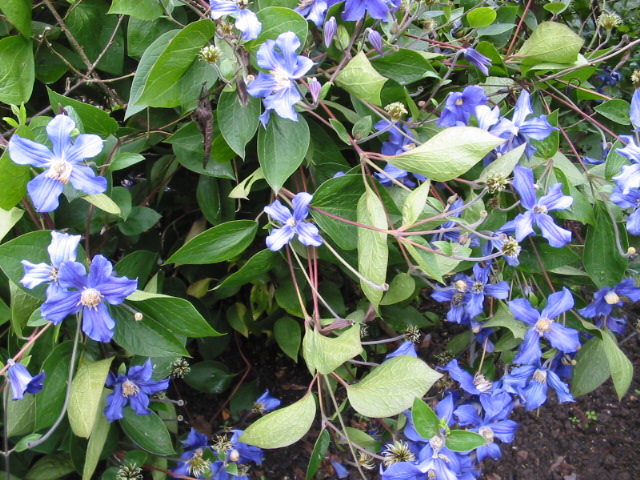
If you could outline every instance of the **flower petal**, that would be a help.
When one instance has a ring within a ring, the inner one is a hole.
[[[71,144],[71,132],[75,127],[75,123],[69,116],[62,114],[58,114],[47,124],[46,128],[47,134],[52,143],[53,148],[53,152],[56,157],[66,159],[66,153],[68,148]]]
[[[84,307],[83,312],[83,317],[82,330],[87,336],[95,341],[107,343],[110,342],[113,336],[115,327],[115,322],[110,315],[107,306],[102,302],[95,308]]]
[[[556,225],[553,219],[548,214],[540,213],[535,216],[536,223],[540,228],[543,237],[547,239],[552,247],[561,248],[571,242],[572,235],[571,231],[562,228]]]
[[[524,322],[532,326],[540,319],[540,314],[537,310],[533,308],[528,300],[522,298],[507,302],[510,309],[516,319]]]
[[[21,262],[24,267],[24,275],[20,282],[21,285],[28,289],[32,289],[41,284],[52,280],[51,276],[53,272],[52,266],[44,263],[35,264],[26,260],[22,260]]]
[[[28,139],[19,136],[14,134],[9,142],[8,147],[10,158],[16,163],[22,165],[31,165],[40,168],[46,168],[55,157],[53,153],[45,146]]]
[[[86,276],[86,270],[83,264],[73,261],[64,262],[60,265],[58,273],[58,281],[63,288],[74,288],[81,290],[88,286]]]
[[[49,246],[48,249],[52,265],[59,266],[65,261],[76,261],[76,254],[79,243],[81,239],[81,235],[69,235],[69,234],[52,231],[51,233],[52,237],[52,241]]]
[[[37,211],[43,213],[51,212],[57,208],[59,204],[59,197],[65,187],[60,181],[47,177],[45,173],[42,173],[33,179],[27,184],[27,190],[32,201]]]
[[[580,347],[580,342],[577,330],[575,330],[554,322],[550,327],[550,331],[545,333],[545,338],[547,338],[553,347],[565,353],[569,353],[576,352]]]
[[[527,210],[531,210],[537,203],[534,185],[534,178],[533,171],[526,167],[518,166],[514,168],[514,176],[513,185],[520,197],[521,203]]]
[[[81,134],[75,139],[73,144],[68,149],[64,158],[70,163],[76,164],[86,159],[92,158],[99,154],[104,149],[104,144],[102,140],[98,135],[92,134]]]
[[[279,200],[275,200],[271,205],[264,207],[264,212],[268,214],[271,218],[285,225],[290,219],[294,218],[290,210],[282,204]]]
[[[530,95],[528,91],[523,89],[519,97],[515,107],[512,119],[513,123],[518,127],[519,127],[524,123],[527,116],[533,112],[532,107],[531,109]]]
[[[266,239],[266,244],[269,249],[273,251],[277,251],[283,248],[287,244],[291,241],[295,234],[294,228],[289,225],[285,225],[279,228],[273,229],[269,235]]]
[[[553,319],[574,307],[574,300],[571,292],[568,288],[564,287],[560,292],[556,292],[548,296],[547,306],[542,311],[540,315],[541,318]]]
[[[573,197],[562,194],[562,183],[556,183],[550,187],[546,195],[542,196],[538,202],[538,205],[546,207],[549,210],[564,210],[569,208],[573,203]]]
[[[80,292],[70,291],[62,291],[54,294],[50,297],[42,304],[41,311],[42,317],[56,325],[58,324],[70,314],[74,314],[80,311],[82,307],[80,303],[81,296]]]
[[[312,195],[306,192],[300,192],[296,194],[292,201],[293,207],[293,218],[298,222],[302,222],[307,218],[308,214],[308,206],[313,199]]]
[[[525,335],[524,342],[521,344],[519,352],[513,360],[514,363],[521,364],[525,364],[529,365],[538,363],[542,354],[540,346],[540,337],[537,331],[532,327]]]
[[[317,226],[312,223],[306,222],[301,222],[296,225],[296,230],[298,234],[298,240],[304,245],[309,246],[313,246],[317,247],[321,246],[323,242],[322,238],[319,234]]]
[[[262,25],[255,13],[248,9],[241,9],[236,16],[235,27],[242,32],[241,38],[246,41],[256,39],[260,34],[262,27]]]
[[[112,422],[123,418],[123,412],[124,408],[128,402],[128,398],[122,394],[122,385],[119,383],[114,386],[114,392],[107,396],[105,400],[105,406],[104,413],[108,422]]]
[[[97,176],[90,167],[83,165],[74,165],[70,175],[70,181],[75,188],[90,195],[94,195],[102,193],[107,190],[107,180],[105,177]]]

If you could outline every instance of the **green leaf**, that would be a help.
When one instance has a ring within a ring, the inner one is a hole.
[[[305,480],[312,480],[319,468],[324,458],[330,444],[330,435],[327,429],[324,428],[316,440],[313,450],[309,459]]]
[[[113,357],[93,362],[87,360],[83,357],[80,361],[76,374],[72,382],[68,408],[68,416],[72,431],[75,435],[85,438],[89,438],[92,432],[102,397],[102,393]]]
[[[498,311],[487,321],[481,326],[484,328],[488,328],[503,327],[509,329],[515,338],[524,339],[524,336],[529,329],[529,326],[522,322],[516,320],[510,310],[501,302],[499,304]]]
[[[526,142],[518,147],[497,158],[483,170],[478,180],[480,182],[486,183],[488,179],[494,178],[500,178],[506,180],[511,174],[521,158],[527,145]]]
[[[364,432],[355,428],[349,427],[345,427],[345,434],[349,441],[354,443],[372,452],[377,452],[381,450],[381,442],[372,437]],[[348,444],[347,439],[341,436],[339,443],[344,445]]]
[[[307,393],[302,399],[289,406],[271,412],[250,425],[239,438],[240,442],[266,449],[279,448],[291,445],[304,436],[310,429],[316,414],[316,403],[313,394]]]
[[[60,344],[49,354],[42,366],[42,370],[46,372],[46,377],[44,381],[44,388],[36,397],[36,419],[35,430],[40,430],[53,425],[63,407],[69,373],[69,368],[73,343],[71,340]]]
[[[7,210],[11,209],[27,194],[26,185],[30,178],[30,167],[26,165],[18,165],[11,160],[7,148],[0,158],[0,189],[3,193],[0,196],[0,208]],[[16,133],[20,133],[21,129],[19,128]]]
[[[417,248],[407,242],[403,242],[403,246],[409,253],[413,259],[424,273],[426,275],[430,278],[434,279],[441,283],[444,282],[440,268],[434,253]],[[427,242],[421,237],[409,237],[408,239],[420,244]]]
[[[109,171],[115,171],[122,170],[145,160],[144,156],[140,154],[131,152],[122,152],[117,155],[109,164]]]
[[[548,11],[552,13],[553,15],[557,15],[567,9],[569,5],[568,3],[566,4],[562,2],[552,2],[543,5],[543,8]]]
[[[0,242],[22,217],[24,213],[24,210],[13,208],[9,210],[5,210],[0,208]]]
[[[610,217],[602,203],[598,202],[595,209],[596,215],[596,224],[588,226],[583,256],[584,269],[598,288],[611,287],[623,280],[628,261],[620,255],[616,246],[616,239]]]
[[[335,80],[337,85],[360,99],[377,105],[381,105],[380,93],[387,79],[378,73],[371,64],[363,51],[354,56],[346,66],[338,75]]]
[[[170,331],[177,334],[196,338],[222,335],[211,327],[193,305],[192,303],[184,299],[161,294],[155,294],[137,290],[127,298],[127,302],[136,310],[144,314],[143,321],[150,318]]]
[[[466,16],[467,20],[471,28],[479,28],[486,27],[490,25],[495,21],[497,16],[497,12],[493,8],[487,7],[481,7],[470,11]]]
[[[233,379],[236,375],[229,372],[227,366],[220,362],[208,360],[190,365],[190,372],[184,377],[184,381],[191,387],[199,391],[210,394],[217,394],[222,393],[228,389]]]
[[[345,362],[353,358],[362,352],[362,347],[360,337],[360,324],[355,324],[345,330],[336,338],[325,336],[313,329],[307,329],[303,340],[303,355],[310,371],[313,373],[317,371],[323,374],[328,374],[332,372]]]
[[[105,399],[108,394],[113,393],[109,390],[103,388],[102,397],[99,407],[97,411],[93,429],[87,446],[87,450],[83,469],[82,480],[91,480],[101,456],[110,428],[110,424],[103,413],[105,403]]]
[[[634,369],[632,363],[620,349],[612,332],[605,330],[602,336],[604,347],[604,352],[608,362],[611,375],[618,398],[620,401],[630,387],[633,376]]]
[[[178,339],[174,333],[149,316],[139,321],[135,321],[132,312],[121,307],[111,307],[110,312],[117,325],[114,334],[113,340],[124,348],[130,353],[145,356],[190,356],[184,346],[184,339]],[[171,321],[171,318],[162,318],[163,322]]]
[[[526,40],[516,55],[522,57],[528,63],[539,63],[543,62],[564,63],[571,63],[576,61],[580,50],[585,40],[578,35],[570,28],[566,25],[554,22],[543,22],[533,31],[530,37]]]
[[[407,85],[427,77],[436,78],[440,78],[431,65],[431,61],[420,52],[415,50],[404,49],[400,49],[371,61],[371,65],[383,76],[396,81],[401,85]]]
[[[386,234],[363,227],[358,229],[358,271],[364,278],[379,287],[373,286],[361,279],[360,284],[364,294],[376,308],[380,302],[384,292],[388,287],[385,283],[389,252]],[[383,204],[374,192],[367,186],[365,191],[358,203],[358,223],[382,229],[387,229],[387,221]]]
[[[449,181],[467,172],[488,153],[504,141],[479,128],[473,127],[450,127],[440,132],[423,144],[400,155],[386,157],[387,161],[398,168],[427,176],[431,181]]]
[[[617,140],[610,149],[606,159],[605,166],[605,176],[607,180],[611,180],[613,176],[617,176],[620,172],[622,166],[627,164],[628,159],[616,152],[618,148],[622,148],[625,146],[621,141]]]
[[[68,453],[55,453],[44,456],[34,463],[23,478],[23,480],[58,480],[65,477],[76,470],[70,456]]]
[[[389,417],[398,414],[412,406],[415,397],[421,398],[441,375],[432,369],[423,361],[414,357],[402,355],[386,361],[374,370],[366,377],[357,384],[347,387],[347,394],[352,407],[362,415],[375,418]]]
[[[59,94],[48,88],[46,88],[53,111],[58,111],[63,107],[72,107],[82,121],[84,132],[105,136],[112,135],[118,130],[119,126],[116,120],[114,119],[105,111],[92,105],[69,98]]]
[[[246,105],[242,105],[237,92],[223,91],[220,95],[217,107],[217,118],[222,135],[227,143],[238,155],[244,159],[245,155],[245,148],[247,144],[254,136],[258,128],[261,103],[259,99],[254,97],[249,96]]]
[[[140,234],[152,228],[159,220],[163,216],[149,207],[137,206],[133,206],[125,220],[117,224],[119,229],[122,234],[131,236]]]
[[[28,38],[31,36],[32,14],[32,0],[4,0],[0,6],[0,10],[3,12],[7,19],[24,37]]]
[[[156,0],[114,0],[107,14],[123,14],[143,21],[154,20],[164,14],[164,11],[161,4]]]
[[[273,113],[266,129],[261,129],[258,134],[258,157],[262,172],[266,180],[275,192],[278,192],[286,180],[293,174],[303,161],[310,142],[309,128],[304,117],[298,115],[298,122],[282,118]]]
[[[143,449],[155,455],[174,455],[175,453],[169,433],[165,424],[158,415],[153,412],[147,415],[137,415],[128,405],[124,410],[124,417],[120,420],[120,424],[128,437]]]
[[[42,434],[34,433],[21,438],[16,444],[15,449],[18,453],[29,449],[29,444],[38,440],[43,436]]]
[[[402,216],[403,214],[402,223],[403,226],[411,226],[419,217],[423,213],[430,190],[430,181],[427,180],[421,184],[418,188],[414,189],[406,198],[403,204]]]
[[[358,228],[345,222],[335,219],[323,214],[323,212],[355,222],[357,221],[357,207],[359,200],[364,193],[365,188],[360,175],[346,175],[330,179],[319,186],[314,195],[310,212],[314,221],[323,232],[330,236],[333,241],[341,248],[345,250],[352,250],[357,248]]]
[[[306,19],[292,9],[278,6],[269,6],[257,12],[257,16],[262,25],[260,34],[256,39],[246,42],[245,47],[251,50],[257,50],[267,40],[276,40],[280,34],[290,31],[294,32],[300,41],[300,45],[304,47],[307,37],[308,27]]]
[[[436,413],[423,401],[419,398],[416,397],[413,402],[413,405],[411,410],[413,423],[417,433],[422,437],[426,439],[429,439],[440,434],[440,420]]]
[[[394,277],[390,285],[388,290],[380,302],[380,305],[390,305],[401,302],[409,298],[414,294],[415,288],[415,281],[411,275],[407,273],[400,273]]]
[[[536,251],[538,255],[530,248],[525,248],[520,252],[519,259],[520,263],[519,267],[522,271],[530,273],[539,273],[543,271],[550,270],[572,263],[579,260],[579,256],[572,250],[568,247],[556,248],[549,245],[546,239],[538,237],[534,239]],[[542,265],[538,259],[539,255]]]
[[[483,436],[470,431],[460,430],[452,430],[446,437],[446,447],[455,452],[464,452],[475,449],[481,446],[487,445],[487,442]]]
[[[28,102],[31,96],[35,79],[35,69],[32,42],[20,35],[6,37],[0,40],[0,65],[2,65],[0,72],[0,103],[19,105]]]
[[[139,105],[144,105],[162,107],[175,107],[173,99],[165,98],[166,94],[185,74],[198,55],[201,48],[209,43],[215,32],[215,25],[210,19],[205,19],[190,24],[180,31],[166,46],[153,65],[149,73],[140,97],[135,103]]]
[[[571,391],[574,397],[577,397],[592,392],[605,382],[610,376],[610,371],[603,340],[595,336],[585,343],[578,352],[575,358],[576,364],[573,370],[571,385]]]
[[[301,328],[299,322],[289,317],[282,317],[275,322],[274,327],[274,337],[279,347],[290,357],[297,363],[301,340]]]
[[[28,295],[24,289],[20,288],[14,283],[10,281],[11,307],[11,325],[16,335],[22,338],[23,334],[22,329],[26,326],[30,318],[39,305],[39,301],[33,297]]]
[[[117,204],[106,195],[104,194],[98,194],[94,195],[86,195],[81,198],[89,203],[102,210],[108,213],[115,215],[121,215],[121,211]]]
[[[193,238],[169,258],[166,263],[193,264],[206,264],[222,262],[231,259],[243,252],[252,242],[256,234],[258,226],[257,222],[248,220],[238,220],[225,223],[209,229]]]
[[[16,401],[10,400],[6,403],[7,407],[6,413],[7,419],[6,421],[7,437],[18,436],[33,433],[35,426],[36,400],[34,395],[26,394],[22,400]],[[11,396],[11,388],[5,388],[4,395],[6,397]]]
[[[271,250],[265,249],[252,256],[238,271],[230,275],[214,288],[241,286],[247,283],[252,283],[261,275],[271,270],[280,260],[280,256]]]
[[[630,125],[630,120],[629,116],[630,110],[630,105],[627,101],[620,99],[613,99],[595,106],[594,109],[600,114],[606,118],[616,123],[623,125]]]

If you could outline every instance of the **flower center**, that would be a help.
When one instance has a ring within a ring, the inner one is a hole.
[[[47,177],[58,181],[63,184],[67,184],[72,171],[72,164],[61,158],[56,158],[51,164],[48,171],[45,175]]]
[[[236,0],[236,5],[237,3],[238,8],[242,9],[246,9],[248,6],[248,0]]]
[[[50,271],[49,273],[49,277],[52,283],[57,283],[58,281],[58,274],[59,268],[55,266],[52,266]]]
[[[485,287],[484,283],[480,281],[475,281],[471,289],[473,293],[478,294],[483,292]]]
[[[434,456],[436,454],[444,447],[445,443],[444,438],[440,435],[436,435],[429,440],[429,443],[434,452]]]
[[[459,292],[466,292],[466,291],[468,287],[467,283],[463,280],[459,280],[454,283],[454,288]]]
[[[139,387],[133,382],[128,379],[123,382],[122,387],[122,393],[124,397],[128,397],[132,395],[136,395],[139,391]]]
[[[542,334],[545,333],[549,332],[551,329],[551,325],[553,322],[553,320],[546,318],[540,318],[536,323],[534,327],[538,333]]]
[[[461,305],[464,299],[464,294],[460,292],[458,292],[453,295],[451,302],[452,306],[456,306],[456,307]]]
[[[541,205],[537,205],[535,206],[534,206],[533,210],[535,214],[546,214],[547,212],[548,211],[546,206]]]
[[[282,89],[289,88],[291,85],[291,81],[289,77],[289,73],[281,66],[279,65],[274,69],[269,72],[274,76],[277,86],[274,91],[278,91]]]
[[[492,387],[492,382],[486,379],[483,374],[479,374],[474,377],[474,379],[473,383],[480,392],[484,393],[490,391]]]
[[[457,106],[461,106],[465,103],[464,102],[462,98],[458,98],[455,102],[455,105]]]
[[[606,303],[610,305],[614,305],[618,303],[620,300],[619,296],[612,290],[607,293],[604,297]]]
[[[547,371],[539,369],[534,372],[534,373],[532,378],[536,381],[541,384],[546,383],[547,375]]]
[[[210,471],[210,467],[209,463],[203,457],[203,449],[197,449],[194,453],[192,458],[188,462],[189,464],[188,469],[191,475],[198,478],[203,477]]]
[[[100,303],[102,299],[102,294],[97,290],[93,288],[88,288],[83,291],[81,295],[80,304],[87,307],[91,308],[96,309]]]
[[[490,427],[481,427],[478,429],[478,433],[483,436],[487,443],[493,443],[493,438],[495,435],[491,429]]]

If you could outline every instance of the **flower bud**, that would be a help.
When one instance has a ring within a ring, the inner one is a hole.
[[[335,17],[332,16],[325,24],[324,29],[324,42],[327,49],[331,44],[337,32],[337,23]]]
[[[311,78],[308,82],[308,89],[312,97],[313,102],[314,104],[318,101],[321,89],[321,85],[319,81],[315,78]]]
[[[368,40],[371,45],[378,53],[382,55],[383,53],[383,44],[381,35],[376,31],[374,30],[369,29]]]

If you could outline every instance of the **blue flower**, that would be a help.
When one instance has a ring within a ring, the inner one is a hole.
[[[555,372],[544,365],[541,367],[538,361],[536,364],[523,366],[516,368],[503,378],[503,385],[506,391],[518,394],[524,401],[527,410],[532,410],[536,409],[546,402],[548,386],[549,384],[557,392],[559,403],[572,402],[574,401],[567,385],[559,377]]]
[[[522,206],[528,211],[520,214],[512,221],[507,223],[503,228],[513,228],[515,232],[515,238],[519,242],[534,232],[533,228],[534,224],[539,226],[542,234],[549,242],[552,247],[560,248],[571,242],[571,232],[556,225],[553,219],[547,212],[554,210],[565,210],[573,204],[573,198],[562,194],[560,182],[551,186],[547,194],[536,200],[533,171],[525,167],[515,167],[513,185],[519,195]]]
[[[269,394],[268,388],[254,403],[253,407],[253,411],[259,413],[265,413],[274,410],[280,406],[281,402],[278,398],[274,397]]]
[[[300,41],[294,32],[286,32],[279,35],[276,40],[268,40],[261,45],[257,53],[257,62],[260,67],[268,71],[269,73],[260,72],[257,78],[247,86],[248,93],[255,97],[264,98],[265,111],[259,118],[265,127],[269,120],[270,111],[274,110],[280,117],[296,121],[298,117],[293,107],[301,98],[294,81],[300,78],[313,66],[313,61],[306,57],[297,55],[296,51],[300,46]]]
[[[52,240],[47,249],[51,260],[50,264],[43,263],[35,264],[26,260],[21,261],[24,267],[25,273],[20,282],[25,288],[32,289],[45,282],[49,282],[47,289],[47,297],[62,289],[59,284],[58,277],[58,272],[61,264],[66,261],[76,261],[76,251],[81,238],[79,235],[70,235],[53,231],[51,232]]]
[[[542,115],[534,118],[526,119],[533,111],[531,105],[529,91],[522,90],[514,110],[512,120],[502,118],[498,124],[489,132],[508,141],[499,146],[496,151],[503,154],[525,143],[526,143],[525,154],[529,160],[537,149],[530,144],[529,140],[543,140],[558,128],[551,126],[546,119],[546,115]]]
[[[329,5],[327,0],[302,0],[294,11],[295,11],[312,22],[318,27],[322,27],[327,9]],[[331,1],[330,4],[336,3],[335,1]]]
[[[78,135],[72,144],[71,139],[71,132],[75,127],[75,123],[68,115],[56,115],[46,128],[47,134],[53,146],[53,151],[43,145],[13,134],[8,146],[10,156],[15,163],[48,169],[38,175],[28,183],[27,189],[35,207],[38,212],[49,212],[55,210],[59,204],[58,198],[66,185],[69,181],[76,189],[91,195],[102,193],[107,189],[107,180],[103,177],[97,177],[90,167],[79,163],[86,159],[94,157],[102,151],[103,147],[102,139],[98,135],[88,134]]]
[[[417,355],[414,344],[410,340],[405,340],[400,346],[390,353],[385,356],[385,361],[386,361],[397,356],[405,355],[415,357],[417,357]]]
[[[255,39],[259,36],[262,26],[255,13],[248,9],[246,0],[210,0],[211,12],[212,19],[216,20],[226,15],[232,15],[235,19],[235,25],[238,30],[242,32],[241,38],[246,41]]]
[[[492,60],[482,54],[473,48],[470,47],[463,50],[463,54],[465,59],[477,67],[484,75],[488,75],[489,71],[488,67],[492,65]]]
[[[480,374],[473,376],[468,372],[459,367],[457,359],[453,359],[444,367],[439,367],[440,369],[448,372],[451,378],[458,382],[463,390],[473,395],[487,394],[491,393],[493,386],[492,382],[486,380],[484,376]]]
[[[204,475],[210,474],[213,469],[213,464],[202,457],[206,450],[211,450],[207,436],[198,432],[195,428],[191,428],[186,440],[181,442],[185,449],[181,455],[177,467],[170,471],[178,475],[189,476],[201,479],[208,478]]]
[[[239,442],[240,436],[244,433],[243,430],[233,429],[231,431],[233,435],[230,440],[232,448],[227,454],[227,458],[229,461],[236,462],[243,464],[248,462],[252,462],[259,465],[262,464],[263,458],[263,451],[258,447]]]
[[[468,125],[471,114],[474,114],[477,106],[486,104],[487,98],[482,88],[478,86],[471,85],[466,87],[462,92],[453,92],[448,95],[444,109],[437,123],[438,127],[446,127],[464,125]]]
[[[106,397],[104,413],[108,421],[111,422],[123,418],[123,410],[128,403],[137,415],[147,415],[152,412],[148,407],[150,401],[149,396],[160,392],[167,389],[169,384],[169,378],[157,381],[152,380],[152,375],[153,371],[151,362],[148,358],[144,365],[138,366],[132,366],[128,371],[127,375],[121,374],[116,377],[111,371],[106,382],[106,386],[114,388],[114,391]]]
[[[269,206],[265,207],[264,211],[274,219],[283,224],[283,226],[272,230],[266,240],[267,247],[273,251],[278,251],[291,241],[297,233],[298,239],[303,245],[319,247],[322,243],[322,238],[320,237],[318,228],[313,224],[305,221],[308,215],[308,205],[312,202],[313,196],[305,192],[300,192],[292,200],[294,210],[292,215],[290,210],[284,206],[277,200]]]
[[[9,366],[7,371],[13,395],[12,400],[15,401],[23,399],[24,393],[34,394],[34,395],[40,392],[43,387],[43,382],[46,377],[46,373],[44,371],[34,377],[28,371],[24,365],[20,363],[16,364],[13,359],[9,359],[8,362]]]
[[[484,301],[485,295],[498,299],[506,299],[509,294],[509,285],[504,281],[493,284],[489,283],[489,279],[491,271],[490,265],[483,267],[479,264],[473,266],[474,280],[471,282],[467,302],[465,307],[470,317],[474,317],[481,314],[484,308]]]
[[[363,19],[366,13],[369,13],[370,17],[385,22],[388,20],[389,14],[394,12],[399,8],[401,1],[399,0],[346,0],[344,10],[342,16],[345,21],[357,21]]]
[[[630,118],[631,122],[634,127],[634,132],[640,131],[640,89],[636,89],[632,98],[630,109]]]
[[[565,353],[575,352],[581,347],[577,331],[566,327],[554,321],[556,317],[573,308],[574,302],[571,292],[565,287],[562,291],[551,294],[548,299],[546,307],[540,312],[533,308],[527,299],[518,299],[508,302],[509,307],[515,318],[526,323],[531,327],[526,334],[518,354],[513,361],[520,364],[534,364],[541,358],[540,337],[546,338],[553,347]]]
[[[622,193],[622,195],[627,195],[631,190],[640,188],[640,146],[637,145],[633,136],[629,135],[620,135],[620,139],[627,144],[624,148],[617,148],[616,151],[619,154],[624,156],[633,162],[633,164],[623,166],[619,175],[612,178],[616,183],[618,188]]]
[[[122,303],[128,295],[132,294],[137,289],[137,279],[131,280],[125,277],[117,277],[113,275],[111,263],[104,257],[96,254],[91,264],[88,277],[84,265],[77,262],[62,262],[58,272],[58,280],[61,287],[74,290],[59,291],[49,296],[42,306],[41,311],[44,318],[57,325],[68,315],[83,312],[82,331],[94,341],[109,342],[114,334],[115,322],[111,317],[105,302],[114,305]]]
[[[614,306],[622,306],[623,304],[621,297],[626,297],[634,302],[640,300],[640,287],[636,287],[633,278],[628,278],[613,287],[606,287],[599,290],[595,293],[593,301],[586,307],[578,311],[580,314],[588,318],[593,318],[600,315],[611,315]]]

